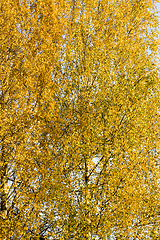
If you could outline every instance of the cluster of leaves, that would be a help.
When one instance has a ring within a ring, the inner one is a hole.
[[[159,235],[160,205],[159,192],[160,188],[159,155],[159,83],[157,62],[158,38],[158,21],[155,8],[156,0],[36,0],[5,0],[0,3],[0,146],[0,196],[1,200],[0,225],[0,236],[2,240],[31,239],[88,239],[148,239],[158,239]]]

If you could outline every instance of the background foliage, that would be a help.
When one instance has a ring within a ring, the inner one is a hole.
[[[159,181],[160,177],[159,164],[159,105],[158,48],[158,20],[155,5],[158,1],[144,0],[67,0],[13,0],[3,0],[0,4],[0,106],[0,151],[1,195],[0,232],[2,240],[33,239],[96,239],[159,239],[159,224],[160,216]]]

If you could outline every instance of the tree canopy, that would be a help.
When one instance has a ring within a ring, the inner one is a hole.
[[[0,238],[4,240],[57,239],[65,240],[74,239],[78,240],[103,239],[158,239],[160,235],[159,223],[160,219],[160,200],[159,196],[160,184],[159,157],[160,135],[159,83],[158,48],[159,42],[158,19],[155,0],[3,0],[0,4],[0,200]]]

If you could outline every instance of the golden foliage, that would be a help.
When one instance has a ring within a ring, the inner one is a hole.
[[[1,196],[0,235],[3,240],[14,239],[38,239],[43,236],[47,239],[110,239],[146,239],[159,239],[159,219],[160,215],[159,182],[160,177],[159,164],[159,94],[158,59],[157,55],[158,47],[158,20],[155,5],[158,1],[146,0],[91,0],[36,0],[5,0],[0,3],[0,58],[1,62],[0,71],[0,146]]]

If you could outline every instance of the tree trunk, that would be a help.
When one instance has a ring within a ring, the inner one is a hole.
[[[1,229],[1,233],[0,238],[1,236],[3,240],[6,240],[7,238],[7,187],[8,183],[7,178],[7,173],[8,163],[6,157],[7,156],[5,140],[5,136],[2,137],[1,148],[1,157],[0,162],[1,160],[0,171],[0,195],[1,199],[0,203],[1,203],[0,209],[1,213],[0,215]],[[5,125],[6,114],[4,114],[6,109],[7,109],[8,96],[8,89],[4,94],[2,91],[2,101],[1,106],[3,118],[2,116],[2,123]],[[8,86],[8,81],[7,84]]]

